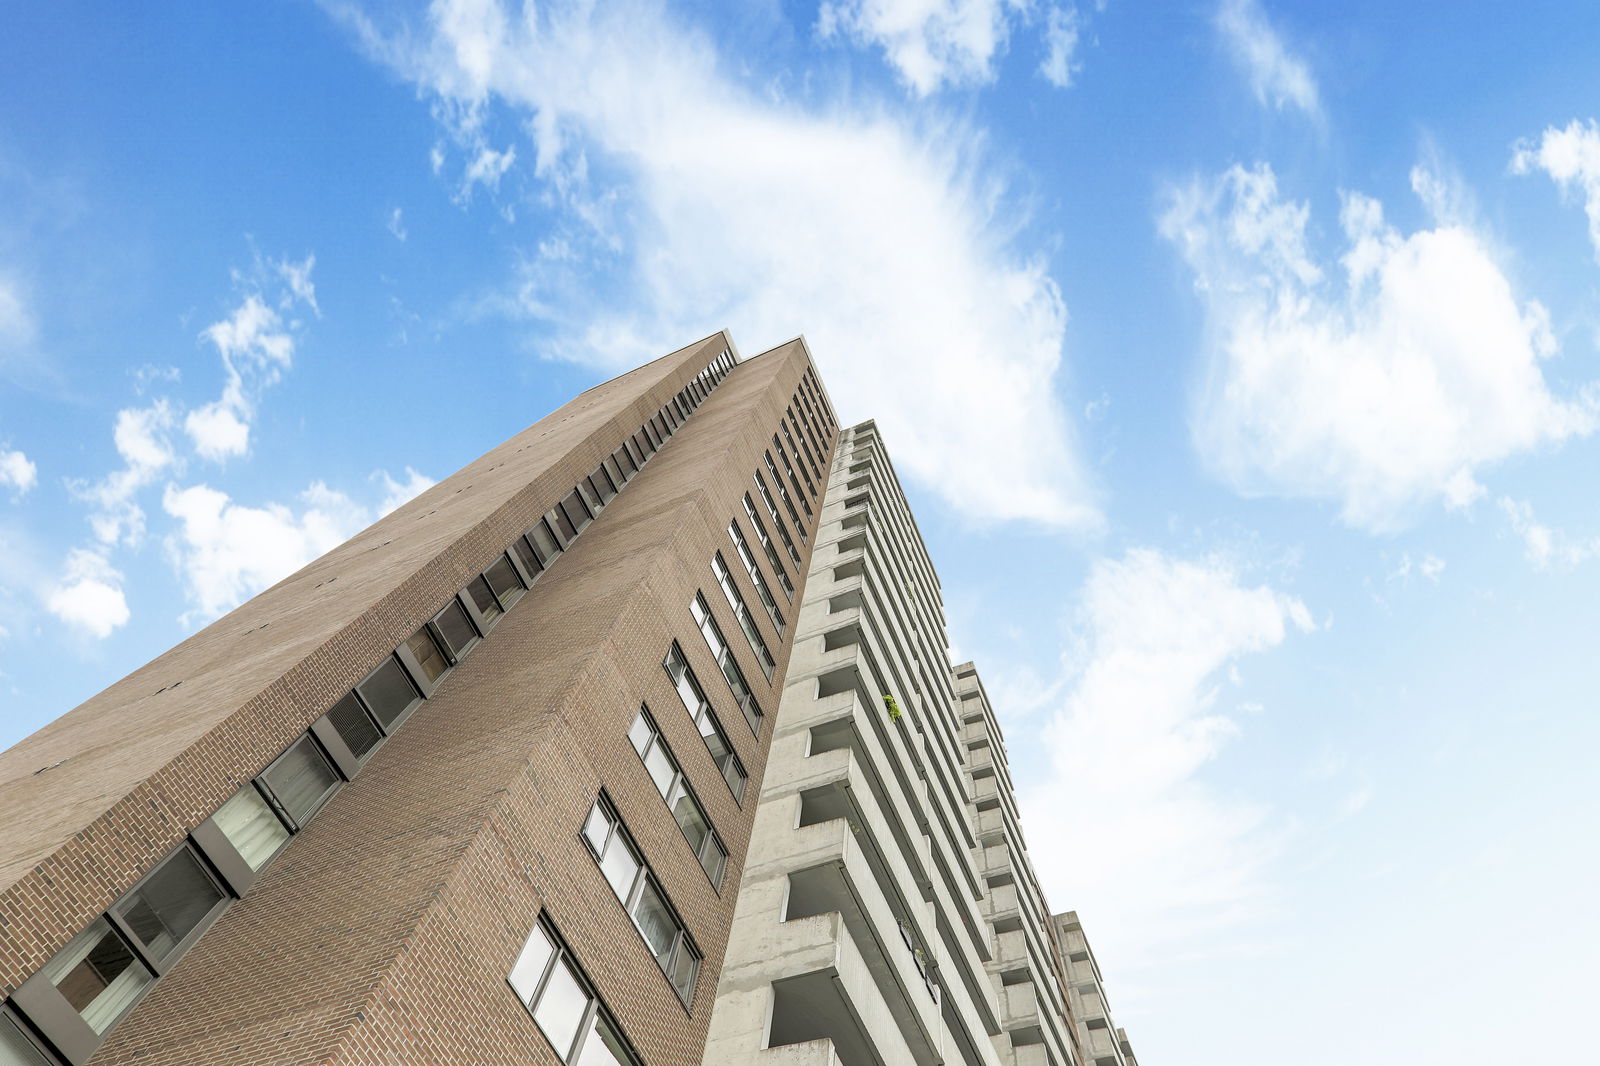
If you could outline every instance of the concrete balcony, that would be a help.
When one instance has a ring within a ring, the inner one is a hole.
[[[979,871],[982,876],[989,879],[1014,874],[1012,851],[1010,845],[1003,840],[985,845],[979,850],[978,861]]]
[[[1008,932],[995,933],[995,952],[991,967],[998,972],[1008,971],[1024,967],[1028,964],[1028,953],[1025,933],[1020,929]]]

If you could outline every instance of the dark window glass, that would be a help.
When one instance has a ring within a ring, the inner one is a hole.
[[[559,532],[564,543],[569,543],[577,536],[577,528],[563,508],[558,506],[552,510],[547,518],[553,522],[555,529]]]
[[[155,978],[150,970],[135,958],[131,950],[103,916],[93,923],[46,964],[42,971],[59,992],[95,1033],[102,1034],[131,1007],[134,1000]]]
[[[650,442],[652,450],[659,449],[664,439],[663,435],[658,432],[655,428],[652,419],[642,427],[642,431],[648,441]]]
[[[519,600],[525,591],[520,578],[517,574],[508,557],[503,555],[484,572],[485,578],[503,607],[508,609]]]
[[[349,749],[358,759],[362,758],[375,747],[382,735],[353,692],[349,693],[330,709],[327,716],[336,731]]]
[[[182,940],[205,920],[225,898],[224,893],[204,871],[195,855],[186,847],[171,857],[114,909],[156,963],[164,962]]]
[[[437,682],[450,668],[450,663],[439,646],[430,629],[425,626],[407,639],[406,645],[422,672],[423,677],[429,682]]]
[[[479,637],[465,610],[457,599],[452,599],[447,606],[434,617],[433,624],[452,657],[458,661],[464,657],[478,641]]]
[[[601,495],[598,486],[591,475],[581,480],[577,486],[577,490],[584,501],[591,515],[597,515],[604,505],[604,499]]]
[[[303,736],[261,774],[261,779],[278,808],[296,828],[302,827],[338,785],[340,778],[309,736]]]
[[[624,447],[628,452],[635,465],[636,469],[644,463],[644,453],[641,451],[638,439],[639,434],[636,433],[625,440]]]
[[[467,587],[468,594],[477,608],[486,625],[490,624],[502,614],[503,610],[485,579],[480,576]]]
[[[7,1066],[49,1066],[48,1061],[16,1024],[4,1015],[0,1013],[0,1064]]]
[[[637,472],[638,466],[628,448],[624,446],[618,448],[613,457],[623,472],[625,478],[630,478]]]
[[[626,476],[622,472],[614,457],[607,457],[602,464],[606,476],[612,485],[614,491],[620,491],[626,480]]]
[[[386,659],[364,680],[357,686],[357,693],[382,726],[388,729],[420,700],[420,695],[397,660],[391,657]]]
[[[542,519],[529,530],[528,535],[530,542],[539,556],[543,566],[548,567],[562,549],[554,534],[544,520]]]
[[[669,436],[671,431],[666,427],[665,420],[659,412],[652,420],[652,424],[654,424],[660,437],[664,441]]]
[[[592,516],[579,491],[575,488],[561,503],[560,508],[565,514],[574,530],[573,536],[591,520]]]
[[[519,537],[512,543],[511,550],[531,578],[537,578],[543,569],[543,565],[537,553],[529,543],[525,537]]]

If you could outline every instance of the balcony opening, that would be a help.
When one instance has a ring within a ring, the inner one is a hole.
[[[819,972],[772,983],[773,1006],[767,1047],[777,1047],[821,1039],[829,1039],[842,1066],[876,1066],[879,1060],[863,1030],[860,1021],[831,974]]]

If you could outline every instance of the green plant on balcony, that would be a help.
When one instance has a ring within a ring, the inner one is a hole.
[[[885,694],[883,697],[891,721],[899,721],[902,715],[902,713],[894,697],[890,694]]]

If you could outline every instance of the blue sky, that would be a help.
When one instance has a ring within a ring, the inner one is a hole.
[[[941,571],[956,653],[977,659],[1004,718],[1034,861],[1057,909],[1078,908],[1107,972],[1115,1012],[1147,1064],[1434,1062],[1540,1057],[1581,1061],[1600,939],[1596,722],[1600,421],[1600,8],[1583,4],[1451,5],[900,0],[714,5],[548,3],[534,10],[464,0],[417,9],[358,4],[35,6],[8,11],[0,57],[0,744],[12,743],[600,379],[726,326],[747,355],[805,332],[843,420],[879,419]]]

